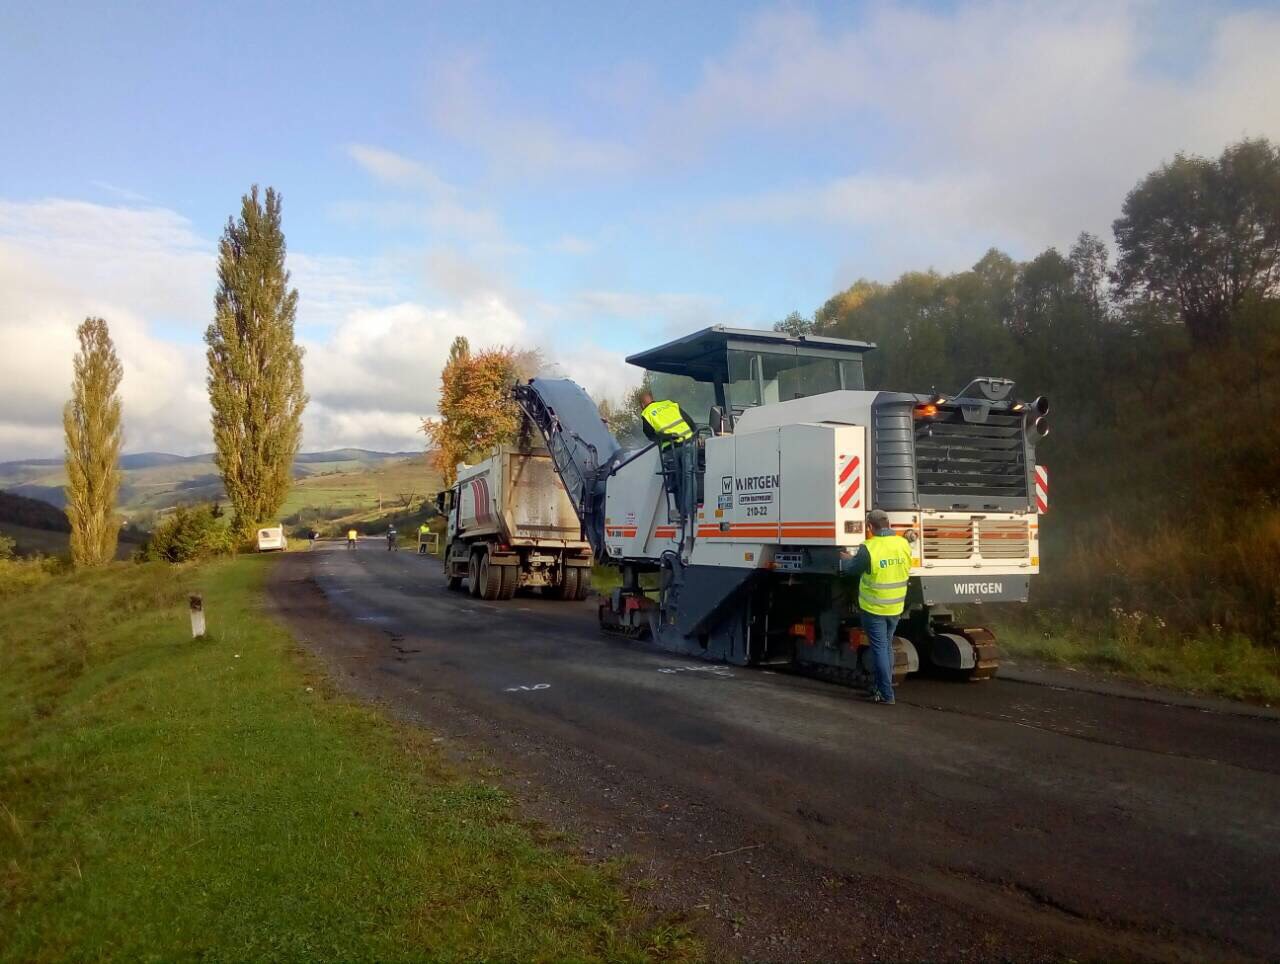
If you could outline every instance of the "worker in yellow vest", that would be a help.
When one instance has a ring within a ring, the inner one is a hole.
[[[895,701],[892,682],[894,657],[892,641],[905,604],[912,560],[911,546],[906,539],[894,533],[887,513],[875,508],[866,515],[866,526],[870,534],[854,556],[842,553],[841,569],[858,579],[858,605],[861,625],[870,642],[873,659],[873,680],[872,701],[892,705]]]
[[[347,532],[347,545],[348,549],[355,549],[358,536],[357,530],[353,528]]]
[[[418,554],[427,554],[428,548],[428,536],[430,532],[429,526],[425,522],[420,525],[418,532]]]
[[[651,393],[646,390],[642,396],[642,405],[641,417],[645,436],[659,444],[660,449],[666,450],[676,444],[689,440],[693,435],[692,420],[676,402],[669,400],[655,401]]]

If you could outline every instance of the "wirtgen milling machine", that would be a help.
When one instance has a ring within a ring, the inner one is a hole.
[[[865,678],[865,640],[858,626],[854,579],[838,574],[841,552],[854,553],[864,540],[866,512],[883,508],[914,554],[906,609],[895,642],[897,679],[923,665],[978,680],[995,674],[996,644],[989,630],[958,625],[949,607],[959,603],[1026,600],[1030,576],[1038,573],[1038,520],[1045,507],[1047,479],[1035,465],[1035,441],[1046,432],[1047,400],[1017,401],[1010,380],[979,377],[954,396],[864,391],[862,355],[874,347],[869,343],[716,326],[627,358],[650,373],[655,397],[677,400],[698,424],[695,439],[669,447],[621,448],[586,393],[571,380],[535,378],[515,392],[530,422],[542,433],[598,561],[621,569],[622,584],[600,603],[601,626],[626,635],[649,636],[664,650],[738,664],[781,663],[856,683]]]

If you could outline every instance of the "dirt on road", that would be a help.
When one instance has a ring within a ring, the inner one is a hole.
[[[509,788],[529,817],[558,830],[589,859],[627,858],[638,901],[688,922],[720,957],[759,959],[1265,959],[1280,956],[1280,720],[1266,714],[1238,715],[1225,705],[1188,706],[1002,680],[968,685],[918,679],[903,685],[897,707],[876,706],[833,684],[759,670],[692,662],[598,633],[592,606],[530,597],[490,603],[446,589],[437,561],[365,546],[286,554],[273,569],[272,603],[304,645],[327,661],[339,685],[439,734],[446,749]]]

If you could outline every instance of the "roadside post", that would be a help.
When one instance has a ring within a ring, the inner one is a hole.
[[[203,600],[201,594],[190,594],[189,599],[192,639],[204,638],[206,631],[205,615],[203,607]]]

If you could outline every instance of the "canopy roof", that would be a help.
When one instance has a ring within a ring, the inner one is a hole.
[[[703,329],[652,349],[628,356],[626,362],[651,371],[687,376],[697,381],[723,382],[728,380],[728,350],[738,350],[810,357],[845,358],[856,357],[875,348],[873,343],[811,335],[794,335],[784,332],[734,328],[718,325]]]

